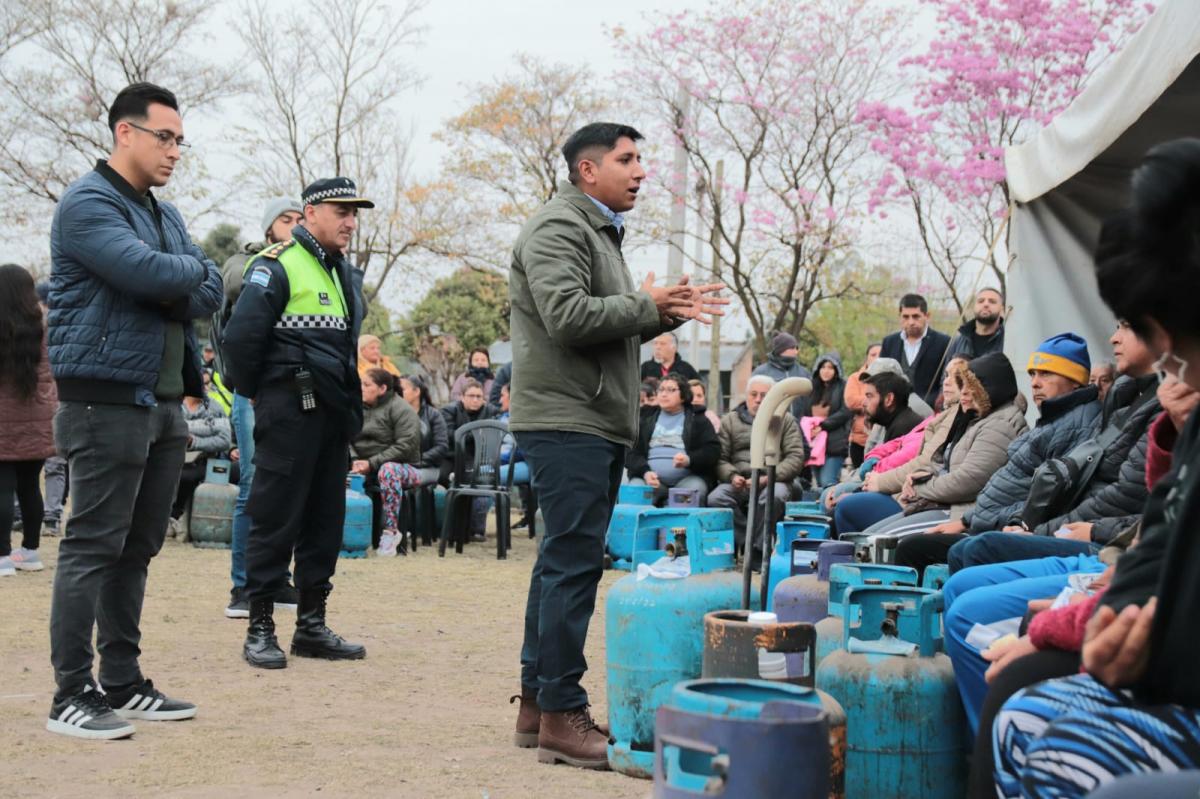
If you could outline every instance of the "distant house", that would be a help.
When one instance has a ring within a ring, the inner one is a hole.
[[[722,341],[719,357],[722,393],[722,401],[719,408],[710,402],[709,407],[719,412],[743,401],[746,382],[753,370],[753,341],[730,341]],[[693,365],[701,375],[702,380],[707,381],[710,361],[710,345],[707,341],[698,343],[696,357],[692,355],[690,342],[685,334],[680,345],[680,351],[684,359]],[[495,369],[512,359],[511,341],[499,340],[489,346],[489,355]],[[644,361],[652,358],[652,344],[646,343],[641,346],[640,359]]]

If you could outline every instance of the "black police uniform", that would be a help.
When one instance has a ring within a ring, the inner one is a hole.
[[[271,598],[285,585],[287,566],[295,551],[294,581],[301,598],[292,652],[322,657],[362,657],[328,652],[321,646],[314,652],[297,651],[305,622],[324,631],[324,608],[341,544],[345,512],[345,481],[349,463],[349,444],[362,426],[361,394],[356,343],[366,306],[362,296],[362,272],[352,268],[341,254],[328,251],[301,225],[293,230],[293,240],[267,248],[247,265],[245,285],[225,328],[222,346],[230,379],[238,392],[255,400],[255,473],[246,509],[251,521],[247,545],[246,595],[252,609],[246,656],[254,666],[282,667],[283,655],[275,646]],[[337,177],[312,184],[304,193],[304,203],[359,200],[352,181]],[[289,269],[298,282],[305,281],[310,305],[317,284],[322,314],[297,314],[294,297],[301,291],[290,284]],[[259,663],[249,649],[255,635],[277,655]]]

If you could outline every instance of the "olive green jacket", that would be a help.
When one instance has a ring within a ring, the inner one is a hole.
[[[510,429],[514,431],[567,431],[591,434],[630,447],[638,432],[639,343],[674,326],[664,325],[652,299],[635,285],[621,253],[619,232],[587,195],[569,183],[561,183],[557,195],[538,210],[524,226],[515,245],[509,280],[513,358]]]

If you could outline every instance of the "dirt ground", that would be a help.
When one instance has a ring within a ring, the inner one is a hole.
[[[54,686],[48,658],[48,615],[58,538],[42,539],[46,571],[0,579],[0,749],[5,755],[0,795],[22,797],[298,797],[302,796],[473,797],[649,797],[651,784],[616,774],[537,764],[535,750],[516,749],[510,741],[516,709],[506,701],[518,688],[518,662],[524,603],[534,546],[519,530],[507,561],[495,561],[494,540],[440,560],[429,547],[408,558],[340,560],[330,607],[331,627],[368,647],[367,659],[344,664],[293,658],[287,669],[274,672],[250,669],[239,656],[246,622],[223,617],[229,586],[229,551],[205,550],[171,540],[152,563],[143,618],[142,669],[163,691],[199,704],[198,718],[183,722],[140,722],[132,740],[91,742],[49,734],[43,729]],[[621,572],[606,572],[586,652],[591,669],[585,678],[598,718],[605,718],[603,596]]]

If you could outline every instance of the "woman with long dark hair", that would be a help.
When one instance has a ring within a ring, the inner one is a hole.
[[[18,570],[37,571],[44,567],[37,552],[44,510],[39,484],[39,477],[45,460],[55,452],[52,428],[53,416],[57,406],[56,386],[51,374],[47,353],[45,321],[31,274],[18,264],[0,265],[0,379],[0,576],[11,576]],[[23,523],[23,540],[19,549],[11,550],[14,494],[20,506]]]

